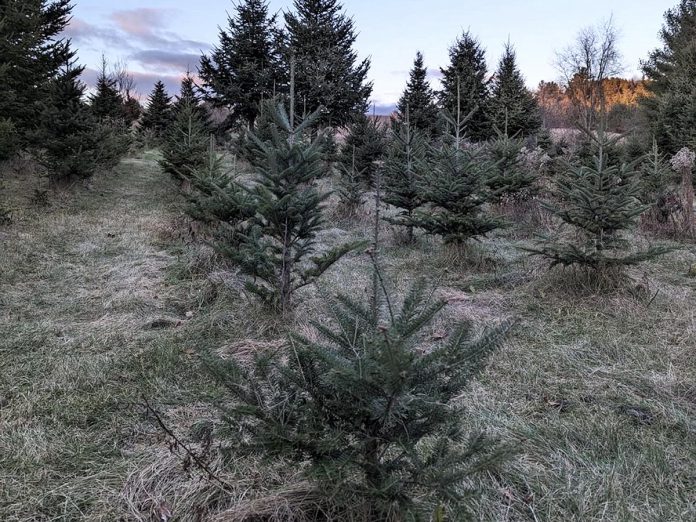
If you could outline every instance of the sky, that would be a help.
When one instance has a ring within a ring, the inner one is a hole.
[[[370,79],[374,82],[373,99],[378,113],[390,113],[405,86],[416,51],[420,50],[424,55],[433,86],[437,88],[439,67],[447,66],[448,48],[466,29],[478,37],[485,49],[489,70],[494,71],[505,43],[509,40],[516,48],[519,65],[530,89],[543,80],[550,81],[560,78],[554,64],[555,53],[570,44],[579,30],[612,17],[620,35],[619,45],[623,58],[625,78],[640,77],[639,64],[659,42],[658,35],[665,11],[677,4],[676,0],[456,0],[344,0],[345,12],[354,19],[358,34],[356,48],[360,57],[371,59]],[[77,49],[80,63],[86,66],[85,82],[93,83],[103,53],[110,62],[126,62],[136,81],[138,93],[147,94],[158,79],[163,79],[172,94],[178,91],[178,83],[187,69],[195,73],[200,55],[209,51],[218,41],[219,27],[226,27],[227,14],[235,8],[232,0],[121,0],[117,3],[104,0],[75,0],[72,22],[67,31]],[[281,13],[292,9],[292,0],[270,0],[270,11]]]

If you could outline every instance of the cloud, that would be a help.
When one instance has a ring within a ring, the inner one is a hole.
[[[389,115],[393,114],[396,110],[396,104],[392,103],[375,103],[374,108],[375,114],[384,116],[385,115]],[[373,112],[371,108],[370,113]]]
[[[158,80],[164,83],[169,95],[173,96],[179,93],[181,82],[185,78],[185,73],[175,74],[161,74],[149,72],[133,71],[128,72],[134,78],[136,85],[136,97],[140,98],[141,102],[146,103],[149,94]],[[85,68],[81,77],[81,79],[87,86],[89,90],[95,86],[99,71],[92,68]]]
[[[110,18],[114,21],[119,29],[128,34],[146,39],[151,37],[159,30],[166,27],[167,10],[150,8],[139,8],[137,9],[116,11],[112,13]]]
[[[138,51],[130,55],[128,58],[134,61],[149,69],[155,69],[158,71],[187,71],[185,70],[195,71],[200,59],[200,54],[195,54],[191,53],[166,50],[151,49],[149,50]]]

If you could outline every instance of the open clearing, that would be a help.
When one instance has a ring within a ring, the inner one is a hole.
[[[239,357],[282,342],[285,325],[271,321],[242,291],[234,271],[219,264],[207,248],[191,238],[176,189],[160,171],[152,152],[124,161],[114,173],[96,178],[92,189],[77,188],[74,195],[48,208],[17,211],[15,224],[0,231],[0,520],[156,520],[170,510],[177,520],[238,520],[250,513],[275,513],[278,520],[289,520],[303,489],[292,469],[240,459],[221,465],[217,449],[222,440],[201,435],[218,416],[213,404],[221,394],[198,360],[200,349]],[[422,239],[417,248],[401,247],[389,227],[385,229],[384,261],[390,278],[398,289],[422,274],[440,283],[440,291],[449,301],[446,318],[488,321],[517,317],[519,325],[467,398],[470,416],[462,421],[491,431],[517,452],[499,474],[481,477],[482,494],[477,500],[479,520],[601,520],[696,521],[696,279],[687,275],[696,258],[692,245],[634,271],[631,289],[606,297],[563,291],[556,282],[570,274],[550,273],[515,247],[527,240],[506,231],[483,242],[473,255],[475,262],[462,262],[434,240]],[[323,318],[322,293],[342,289],[359,295],[369,284],[368,259],[354,255],[333,268],[319,288],[305,291],[294,327],[309,332],[308,318]],[[210,446],[209,457],[228,487],[206,480],[197,470],[186,470],[178,453],[143,405],[146,397],[182,440],[197,448]],[[370,219],[365,215],[359,223],[336,221],[322,236],[327,243],[369,235]],[[20,176],[6,180],[17,207],[28,207]],[[434,328],[447,329],[444,319]]]

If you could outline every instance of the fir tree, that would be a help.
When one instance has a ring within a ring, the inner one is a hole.
[[[511,44],[507,43],[492,84],[490,100],[488,106],[488,112],[493,127],[501,130],[505,128],[508,136],[523,137],[535,134],[541,127],[540,111],[535,98],[525,85],[524,79],[516,63],[516,53]]]
[[[339,159],[344,169],[351,168],[354,161],[356,171],[360,173],[365,181],[370,182],[377,168],[377,163],[384,157],[386,145],[386,133],[375,118],[371,118],[362,113],[355,116],[348,127],[348,131],[342,147]]]
[[[479,150],[472,148],[465,149],[463,138],[465,127],[473,112],[463,119],[459,103],[454,116],[443,113],[447,128],[454,129],[434,154],[423,182],[423,198],[428,210],[416,213],[418,224],[430,234],[441,235],[446,243],[462,244],[470,240],[483,236],[504,225],[504,221],[485,213],[483,207],[491,197],[486,182],[493,176],[494,164],[486,159]]]
[[[435,94],[428,81],[426,68],[424,64],[422,52],[418,52],[414,61],[406,88],[397,104],[397,121],[401,123],[405,122],[407,110],[409,114],[410,127],[429,136],[436,130],[438,122],[438,111]]]
[[[487,151],[492,163],[492,171],[486,182],[490,192],[490,200],[497,202],[516,198],[523,199],[532,196],[533,186],[539,175],[525,168],[521,160],[521,152],[524,146],[523,140],[518,138],[511,138],[506,131],[498,132],[498,136],[487,144]]]
[[[638,252],[628,252],[630,244],[622,234],[633,227],[635,220],[649,208],[640,202],[641,184],[634,164],[623,164],[619,167],[611,164],[604,150],[613,143],[600,128],[599,133],[587,133],[597,146],[594,166],[567,164],[565,172],[556,178],[555,197],[557,204],[547,203],[543,206],[566,225],[572,227],[574,233],[568,238],[541,238],[537,246],[525,249],[533,255],[540,255],[550,260],[552,265],[574,266],[601,271],[620,269],[625,266],[634,265],[666,253],[669,249],[654,247]]]
[[[276,353],[257,354],[250,368],[229,359],[208,359],[211,370],[231,396],[230,406],[224,410],[224,421],[235,435],[233,449],[240,454],[258,454],[295,461],[319,494],[339,511],[358,505],[362,520],[429,520],[437,514],[458,519],[468,511],[467,499],[472,494],[470,479],[477,473],[494,469],[507,453],[493,440],[480,431],[466,432],[464,420],[467,410],[463,397],[472,380],[485,368],[486,361],[503,339],[509,325],[487,329],[475,336],[471,324],[455,324],[448,339],[432,343],[425,332],[445,306],[444,301],[427,302],[427,286],[419,281],[407,294],[399,310],[386,292],[377,300],[386,306],[375,315],[370,306],[341,294],[328,306],[335,324],[315,323],[316,339],[292,334],[286,349]]]
[[[83,100],[85,87],[79,79],[84,69],[68,63],[59,76],[51,83],[48,100],[41,114],[42,125],[34,137],[44,145],[39,160],[47,170],[49,179],[53,183],[64,182],[73,179],[86,179],[92,176],[103,160],[100,154],[100,147],[109,145],[101,142],[96,119]]]
[[[123,114],[126,125],[130,127],[139,120],[143,112],[142,106],[138,100],[128,94],[125,99],[123,106]]]
[[[665,155],[660,150],[657,144],[657,140],[654,139],[652,148],[640,165],[640,174],[641,190],[640,199],[643,204],[652,206],[654,212],[661,216],[663,221],[669,217],[669,206],[668,202],[670,197],[674,193],[675,177]]]
[[[158,81],[148,99],[148,105],[144,113],[140,123],[140,129],[151,133],[157,139],[162,139],[167,131],[172,121],[172,114],[171,99],[167,92],[163,81]]]
[[[357,37],[353,20],[343,13],[341,4],[336,0],[294,0],[295,13],[290,12],[285,14],[288,37],[289,52],[295,61],[298,73],[296,79],[297,100],[310,110],[322,108],[320,124],[326,126],[342,126],[347,124],[357,115],[366,113],[372,85],[367,79],[370,63],[368,59],[359,62],[356,51],[352,48]]]
[[[696,50],[694,44],[696,40],[696,0],[681,0],[678,6],[665,13],[665,21],[661,33],[663,47],[652,52],[648,60],[643,63],[643,71],[648,81],[646,86],[650,95],[642,98],[642,103],[653,132],[661,149],[668,153],[675,153],[684,146],[696,147],[696,85],[693,80],[696,76]]]
[[[4,118],[12,120],[20,145],[26,145],[30,136],[36,136],[34,130],[50,93],[51,81],[58,76],[62,66],[74,58],[75,53],[70,47],[70,42],[60,36],[68,24],[72,9],[71,0],[1,0],[0,5],[0,83],[2,90],[0,97],[0,115]]]
[[[356,152],[354,147],[351,165],[348,167],[344,164],[339,164],[339,171],[340,177],[337,191],[341,207],[343,211],[347,216],[351,217],[355,216],[358,210],[362,206],[365,190],[365,172],[357,170],[356,159]]]
[[[293,304],[292,297],[297,290],[312,283],[344,255],[358,247],[360,243],[342,245],[318,256],[312,257],[317,249],[317,235],[323,224],[322,204],[329,195],[319,193],[314,184],[324,171],[322,144],[324,138],[320,136],[309,142],[306,134],[319,117],[316,113],[307,118],[298,126],[294,126],[292,112],[290,118],[281,105],[273,111],[274,125],[270,127],[271,139],[265,142],[252,135],[253,150],[248,156],[257,177],[255,184],[247,188],[253,200],[254,214],[238,234],[236,243],[219,246],[220,250],[239,265],[241,270],[251,278],[245,285],[248,291],[257,295],[267,304],[282,314],[291,312]],[[229,203],[234,208],[235,200]]]
[[[227,128],[242,119],[251,129],[259,113],[259,105],[263,100],[272,98],[275,94],[283,91],[287,81],[282,54],[282,38],[277,26],[276,15],[268,16],[268,2],[264,0],[244,0],[235,5],[234,15],[228,17],[228,26],[226,30],[220,30],[220,44],[214,48],[210,56],[202,56],[200,72],[206,99],[215,107],[228,109],[231,115],[226,123]]]
[[[442,90],[438,93],[440,100],[441,107],[454,114],[459,104],[462,115],[471,114],[467,127],[468,137],[476,141],[483,141],[492,136],[493,131],[487,114],[489,98],[487,72],[487,68],[485,60],[485,52],[478,40],[472,36],[469,32],[465,32],[449,50],[450,66],[441,69],[442,75]]]
[[[90,104],[93,114],[100,120],[124,120],[125,115],[124,108],[124,101],[118,89],[117,80],[108,74],[106,60],[102,56],[102,66],[98,75],[95,89],[95,93],[90,96]]]
[[[177,118],[180,112],[184,110],[191,110],[196,113],[196,117],[206,129],[209,127],[209,113],[203,105],[197,87],[193,78],[188,71],[181,83],[180,91],[175,100],[172,107],[173,117]]]
[[[407,107],[403,124],[394,127],[382,178],[383,192],[383,201],[399,209],[397,216],[386,218],[389,223],[407,228],[409,243],[414,241],[415,211],[423,205],[423,192],[422,183],[426,168],[427,143],[421,131],[414,128],[410,125],[409,109]]]
[[[159,162],[161,167],[176,180],[183,182],[192,172],[197,170],[204,165],[207,159],[209,138],[205,123],[194,105],[185,102],[176,113],[176,118],[166,131],[164,144],[162,148],[163,159]]]

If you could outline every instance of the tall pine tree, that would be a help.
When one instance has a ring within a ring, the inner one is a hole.
[[[536,133],[541,128],[541,118],[539,108],[533,95],[527,88],[523,77],[517,65],[515,50],[509,42],[505,46],[504,53],[500,60],[491,88],[491,96],[488,106],[488,111],[492,126],[509,136],[522,138]]]
[[[162,81],[158,81],[148,99],[148,105],[144,113],[140,123],[140,130],[151,133],[155,139],[162,139],[167,131],[172,121],[172,113],[171,98],[168,94],[165,86]]]
[[[277,27],[275,15],[269,16],[267,0],[244,0],[235,5],[235,13],[228,17],[228,27],[220,31],[220,41],[209,56],[202,56],[199,74],[202,80],[206,99],[215,107],[228,109],[231,113],[226,123],[227,127],[241,120],[252,128],[260,110],[260,103],[265,99],[270,99],[277,93],[284,91],[286,80],[285,68],[281,50],[282,44],[281,35]]]
[[[696,75],[696,0],[681,0],[678,6],[665,13],[665,22],[660,34],[664,46],[652,52],[648,60],[643,63],[643,71],[649,81],[646,85],[651,96],[644,97],[642,103],[655,136],[661,149],[669,153],[675,153],[685,146],[696,147]]]
[[[417,52],[406,88],[397,104],[397,121],[401,123],[405,122],[407,111],[411,128],[430,136],[437,127],[439,111],[437,107],[435,94],[428,81],[427,74],[427,69],[424,65],[422,52]]]
[[[344,14],[342,6],[337,0],[294,0],[295,13],[290,12],[285,14],[288,37],[289,52],[296,64],[296,89],[298,105],[312,111],[322,108],[320,126],[340,126],[348,124],[354,116],[366,113],[373,85],[367,79],[370,63],[369,58],[360,62],[353,46],[357,37],[353,20]]]
[[[21,142],[25,146],[39,120],[39,115],[45,105],[51,89],[51,80],[57,77],[62,66],[74,58],[75,52],[71,49],[69,40],[60,37],[69,22],[72,9],[71,0],[1,0],[0,5],[0,83],[2,90],[0,97],[0,115],[4,118],[11,120]]]
[[[489,93],[485,52],[478,40],[467,31],[449,49],[450,64],[446,67],[441,69],[442,76],[442,90],[438,93],[441,107],[452,114],[456,113],[459,103],[461,114],[466,115],[472,114],[468,121],[467,128],[467,137],[477,141],[483,141],[494,135],[488,114]]]

